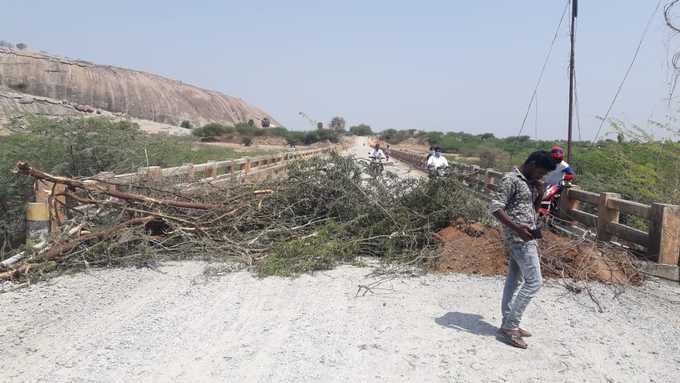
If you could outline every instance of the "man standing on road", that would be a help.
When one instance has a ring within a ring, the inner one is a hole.
[[[523,338],[532,335],[519,327],[522,316],[531,299],[536,295],[542,284],[542,280],[538,250],[536,239],[541,237],[536,225],[536,200],[541,198],[542,192],[539,181],[549,172],[553,171],[556,165],[550,153],[542,150],[532,153],[522,165],[505,174],[499,183],[495,194],[489,206],[489,212],[502,223],[504,243],[508,251],[509,259],[508,274],[505,283],[502,300],[502,323],[499,332],[513,346],[524,349],[528,347]]]

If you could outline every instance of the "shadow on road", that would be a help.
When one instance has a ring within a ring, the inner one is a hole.
[[[497,328],[484,320],[482,316],[475,314],[471,314],[456,312],[449,312],[441,317],[435,318],[435,322],[441,326],[467,332],[470,333],[483,336],[496,336]]]

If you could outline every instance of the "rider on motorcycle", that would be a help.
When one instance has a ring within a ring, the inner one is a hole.
[[[434,150],[434,154],[428,158],[427,163],[427,167],[430,172],[437,173],[448,168],[448,162],[446,158],[442,154],[441,148],[437,147]]]
[[[554,145],[551,149],[551,155],[556,165],[556,169],[545,176],[544,183],[541,187],[544,191],[538,210],[541,215],[547,215],[555,212],[558,207],[561,194],[565,189],[570,187],[575,175],[574,171],[564,159],[564,152],[562,148]]]
[[[383,173],[382,172],[384,168],[383,161],[387,158],[381,148],[380,150],[380,145],[376,143],[373,149],[369,153],[369,158],[371,162],[369,170],[371,172]]]
[[[559,185],[563,180],[568,182],[572,181],[575,177],[575,173],[568,163],[564,159],[564,150],[559,146],[553,146],[551,149],[551,155],[557,166],[555,170],[546,175],[544,182],[547,189],[554,185]]]
[[[377,160],[380,161],[386,158],[386,157],[382,149],[381,149],[379,144],[375,144],[373,150],[369,152],[369,159],[373,160]]]

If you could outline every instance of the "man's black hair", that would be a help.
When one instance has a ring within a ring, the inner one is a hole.
[[[555,170],[557,165],[552,157],[550,152],[544,150],[540,150],[534,152],[530,154],[528,158],[526,159],[525,164],[529,164],[533,163],[536,167],[545,169],[549,172]]]
[[[442,151],[440,147],[438,146],[437,145],[434,149],[434,151],[440,151],[441,152]]]

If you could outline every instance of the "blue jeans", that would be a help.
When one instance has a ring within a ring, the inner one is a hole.
[[[538,249],[536,241],[529,241],[527,242],[506,244],[510,251],[508,273],[505,283],[502,300],[502,313],[503,319],[501,328],[510,330],[519,328],[520,321],[525,310],[531,300],[538,292],[542,284],[542,279]]]

